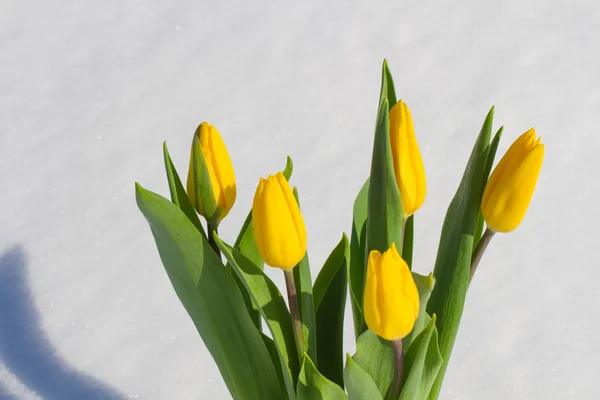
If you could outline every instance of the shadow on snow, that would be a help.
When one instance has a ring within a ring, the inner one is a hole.
[[[40,397],[47,400],[60,399],[125,399],[123,395],[106,384],[69,365],[59,357],[40,325],[39,316],[34,304],[28,285],[26,258],[21,246],[16,246],[0,256],[0,361],[26,386]],[[4,393],[0,387],[0,394]]]

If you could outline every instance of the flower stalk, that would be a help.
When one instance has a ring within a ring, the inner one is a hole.
[[[473,252],[472,256],[470,269],[469,284],[472,280],[477,268],[486,249],[494,235],[495,232],[488,228],[487,227],[481,238],[478,244]]]
[[[208,241],[211,247],[220,259],[221,257],[221,253],[219,248],[214,238],[214,234],[218,234],[218,230],[216,226],[210,223],[207,224],[208,232]]]
[[[292,269],[288,270],[283,270],[284,272],[290,312],[292,318],[293,330],[295,340],[299,359],[301,360],[304,353],[303,339],[302,324],[295,282]]]
[[[401,390],[403,382],[404,372],[404,353],[401,339],[396,340],[392,340],[392,344],[394,352],[394,373],[391,386],[387,396],[385,400],[397,400]]]

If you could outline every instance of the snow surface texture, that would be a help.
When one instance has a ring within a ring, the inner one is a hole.
[[[410,105],[428,177],[428,196],[416,219],[415,270],[427,274],[433,267],[442,221],[489,106],[496,105],[495,127],[506,126],[499,154],[520,134],[534,125],[546,144],[546,156],[536,193],[524,223],[513,233],[495,237],[470,289],[462,323],[442,393],[443,399],[597,399],[600,358],[597,261],[600,140],[597,131],[600,102],[600,6],[594,1],[421,2],[343,3],[298,2],[282,5],[142,1],[28,2],[4,0],[0,6],[0,124],[0,399],[226,399],[230,397],[216,367],[172,289],[161,264],[149,228],[135,205],[133,181],[168,197],[161,147],[165,139],[181,175],[185,176],[192,133],[203,119],[215,123],[228,145],[238,179],[238,202],[220,231],[231,242],[248,211],[258,179],[283,168],[288,153],[295,162],[293,182],[300,190],[314,276],[344,231],[350,231],[352,203],[369,170],[382,59],[388,57],[398,94]],[[350,313],[346,316],[345,351],[355,352]],[[282,274],[270,271],[280,286]]]

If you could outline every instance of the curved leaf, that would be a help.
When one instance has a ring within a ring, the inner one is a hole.
[[[314,302],[316,311],[316,332],[318,355],[317,367],[324,376],[343,387],[343,344],[344,316],[347,287],[347,276],[349,253],[348,239],[344,233],[341,240],[331,253],[317,277],[313,289]]]
[[[399,399],[400,400],[427,399],[442,363],[442,358],[438,346],[438,340],[437,331],[435,327],[436,316],[434,315],[431,319],[428,325],[415,340],[406,354],[405,361],[405,373],[404,384]]]
[[[409,349],[412,342],[423,330],[428,325],[431,318],[426,311],[428,301],[435,284],[435,279],[432,273],[427,276],[424,276],[412,271],[412,275],[418,290],[420,305],[419,312],[413,329],[402,341],[405,349]]]
[[[302,369],[301,370],[298,381],[297,390],[298,400],[348,400],[348,397],[340,387],[323,376],[316,368],[309,356],[305,352],[303,359]]]
[[[195,210],[190,202],[187,194],[169,154],[166,142],[163,142],[163,153],[165,165],[171,198],[173,203],[179,207],[182,211],[194,225],[202,235],[205,238],[207,238],[205,231]]]
[[[146,218],[152,230],[162,262],[174,288],[184,307],[192,319],[201,337],[216,363],[223,378],[233,398],[246,400],[265,399],[280,399],[282,394],[276,371],[264,342],[248,315],[241,296],[231,276],[224,267],[206,240],[179,208],[165,198],[144,189],[136,183],[136,198],[139,209]]]
[[[308,353],[312,360],[317,361],[317,347],[316,324],[315,309],[313,300],[312,285],[312,281],[308,256],[308,250],[303,258],[293,270],[294,280],[296,286],[296,290],[298,294],[298,303],[300,310],[303,332],[303,338],[304,352]],[[299,207],[300,204],[296,187],[294,187],[293,192]]]
[[[501,138],[504,126],[501,126],[490,143],[488,152],[487,154],[486,163],[483,175],[483,181],[484,179],[483,187],[485,188],[488,179],[493,165],[499,142]],[[484,219],[481,211],[479,211],[474,238],[473,250],[475,249],[480,240],[482,236],[483,229],[484,223]]]
[[[375,383],[381,395],[385,397],[392,380],[394,369],[394,351],[390,342],[378,336],[370,330],[366,330],[359,338],[356,345],[356,352],[353,357],[354,361],[366,372],[369,374]]]
[[[353,358],[347,355],[346,362],[346,366],[344,370],[344,380],[346,384],[346,389],[350,400],[383,400],[382,395],[381,395],[377,386],[369,374],[356,363]]]
[[[388,64],[384,63],[384,70],[382,74],[382,85],[374,139],[368,198],[368,208],[367,241],[368,253],[373,250],[377,250],[381,252],[387,251],[394,242],[398,251],[402,255],[402,223],[403,217],[401,199],[394,171],[389,134],[389,101],[387,97],[389,83],[385,71]]]
[[[366,228],[369,186],[369,179],[367,179],[358,194],[354,202],[353,211],[353,220],[350,245],[350,265],[348,274],[354,325],[355,337],[357,341],[363,332],[367,329],[363,312],[363,299],[364,285],[366,274],[365,268],[366,254]]]
[[[480,204],[483,191],[483,176],[489,147],[494,111],[493,106],[483,125],[470,157],[461,182],[449,207],[443,224],[434,272],[437,281],[426,309],[430,315],[436,314],[439,339],[440,351],[444,360],[430,397],[436,400],[441,389],[442,382],[450,357],[463,310],[469,281],[470,264],[477,218],[480,208]]]
[[[414,244],[414,214],[409,217],[406,220],[405,226],[403,234],[403,242],[402,257],[408,265],[412,271],[413,252]]]
[[[298,374],[299,365],[293,333],[291,318],[283,298],[276,286],[256,265],[239,251],[224,243],[221,238],[214,234],[215,241],[234,270],[269,328],[278,352],[285,386],[290,399],[294,399],[294,387],[293,383]]]

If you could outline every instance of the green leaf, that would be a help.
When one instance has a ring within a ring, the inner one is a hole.
[[[317,369],[307,353],[304,353],[302,368],[299,377],[297,388],[298,400],[348,400],[348,397],[340,387],[323,376]]]
[[[389,134],[389,102],[387,98],[388,88],[387,74],[385,73],[386,63],[384,63],[384,70],[382,74],[382,82],[380,102],[377,118],[373,150],[368,199],[368,206],[367,241],[368,253],[373,250],[377,250],[381,252],[387,251],[394,242],[399,253],[402,254],[402,223],[403,215],[400,195],[395,176]]]
[[[346,366],[344,370],[344,380],[346,384],[346,389],[350,400],[383,400],[382,395],[381,395],[377,386],[369,374],[347,354],[346,362]]]
[[[408,217],[405,224],[403,242],[402,257],[408,265],[412,271],[413,252],[414,244],[414,214]]]
[[[489,146],[488,154],[487,155],[486,164],[483,176],[484,180],[483,187],[485,188],[488,179],[493,165],[499,142],[501,138],[504,126],[502,126],[497,132],[491,142]],[[473,249],[474,250],[479,242],[482,236],[484,223],[484,219],[480,210],[478,216],[474,238],[474,242]]]
[[[285,380],[282,366],[280,360],[280,354],[277,349],[273,340],[262,332],[260,332],[261,337],[268,351],[276,371],[278,381],[280,382],[281,387],[285,387]],[[287,393],[282,393],[282,398],[286,400],[290,400],[290,399]]]
[[[468,287],[470,264],[477,218],[479,211],[483,188],[483,175],[485,167],[492,126],[494,108],[492,107],[485,121],[471,155],[459,187],[448,209],[443,226],[434,271],[436,279],[436,284],[429,300],[427,310],[430,315],[437,314],[437,326],[439,337],[440,350],[444,360],[437,379],[433,387],[430,398],[437,399],[455,340],[463,309]]]
[[[353,210],[353,220],[350,247],[350,254],[349,283],[353,316],[355,336],[357,340],[363,332],[367,329],[363,312],[363,300],[364,284],[366,273],[365,267],[366,255],[366,228],[369,186],[369,180],[367,179],[358,194],[355,200]]]
[[[438,346],[438,340],[437,331],[435,327],[436,316],[434,315],[427,326],[415,340],[406,353],[405,358],[405,374],[404,383],[399,399],[400,400],[426,399],[430,392],[442,363],[442,358]]]
[[[435,284],[435,279],[432,273],[427,276],[424,276],[412,271],[412,275],[418,290],[420,306],[419,311],[413,330],[402,340],[404,348],[408,349],[413,341],[423,330],[430,322],[431,318],[426,311],[427,305],[432,291]]]
[[[253,230],[252,227],[252,210],[250,210],[233,247],[238,250],[252,261],[256,265],[262,270],[264,267],[264,262],[257,248]]]
[[[136,198],[138,206],[150,225],[164,267],[177,295],[193,321],[203,341],[216,363],[225,383],[234,399],[281,399],[282,393],[276,371],[264,342],[249,317],[238,289],[233,280],[206,240],[183,212],[174,204],[160,196],[144,189],[136,183]]]
[[[356,352],[353,357],[354,361],[366,372],[369,374],[375,383],[381,395],[385,397],[392,380],[394,369],[394,351],[390,342],[378,336],[370,330],[366,330],[359,338],[356,345]]]
[[[196,211],[190,202],[187,194],[169,154],[166,142],[163,142],[163,152],[165,165],[171,198],[173,203],[179,207],[182,211],[194,225],[205,239],[207,237]]]
[[[279,354],[279,360],[289,399],[294,399],[294,382],[298,372],[299,366],[292,328],[292,321],[284,300],[276,285],[250,260],[240,252],[226,244],[215,234],[215,241],[243,284],[245,289],[265,321],[271,333],[276,348]]]
[[[253,230],[252,227],[252,210],[250,210],[234,244],[234,248],[243,254],[262,270],[264,267],[264,262],[257,248]],[[248,294],[236,274],[234,274],[234,279],[239,287],[250,315],[257,329],[261,330],[261,324],[259,312],[253,304]],[[288,155],[286,166],[282,174],[289,180],[292,174],[293,166],[292,160]],[[227,268],[231,268],[229,264]]]
[[[251,211],[246,219],[234,246],[235,249],[238,250],[260,269],[264,269],[264,263],[260,254],[256,246],[253,229],[251,228],[252,216]],[[240,291],[249,314],[254,324],[260,332],[262,330],[262,325],[259,311],[252,301],[250,296],[244,285],[236,273],[232,275]],[[227,264],[227,269],[231,270],[232,266],[228,261]]]
[[[326,377],[340,386],[344,386],[343,373],[343,344],[344,316],[347,287],[347,275],[349,256],[349,244],[345,233],[341,240],[331,253],[317,277],[313,287],[313,292],[316,315],[316,331],[318,355],[317,365],[320,372]]]
[[[290,156],[288,156],[286,161],[286,165],[282,173],[286,179],[287,180],[289,181],[291,178],[293,171],[293,162]]]
[[[200,211],[202,205],[208,223],[218,220],[218,205],[215,199],[208,169],[200,144],[199,133],[200,125],[194,134],[193,139],[191,155],[191,168],[190,172],[193,183],[193,190],[189,193],[191,201],[196,209]]]
[[[298,303],[300,310],[303,332],[303,339],[304,351],[317,363],[317,347],[316,326],[315,309],[313,301],[312,282],[309,261],[307,252],[303,258],[293,270],[294,280],[298,297]],[[300,205],[297,189],[295,186],[293,192],[299,207]]]
[[[383,66],[383,72],[385,76],[387,83],[387,91],[386,95],[390,110],[397,102],[397,100],[392,75],[390,70],[386,59],[384,59]]]

